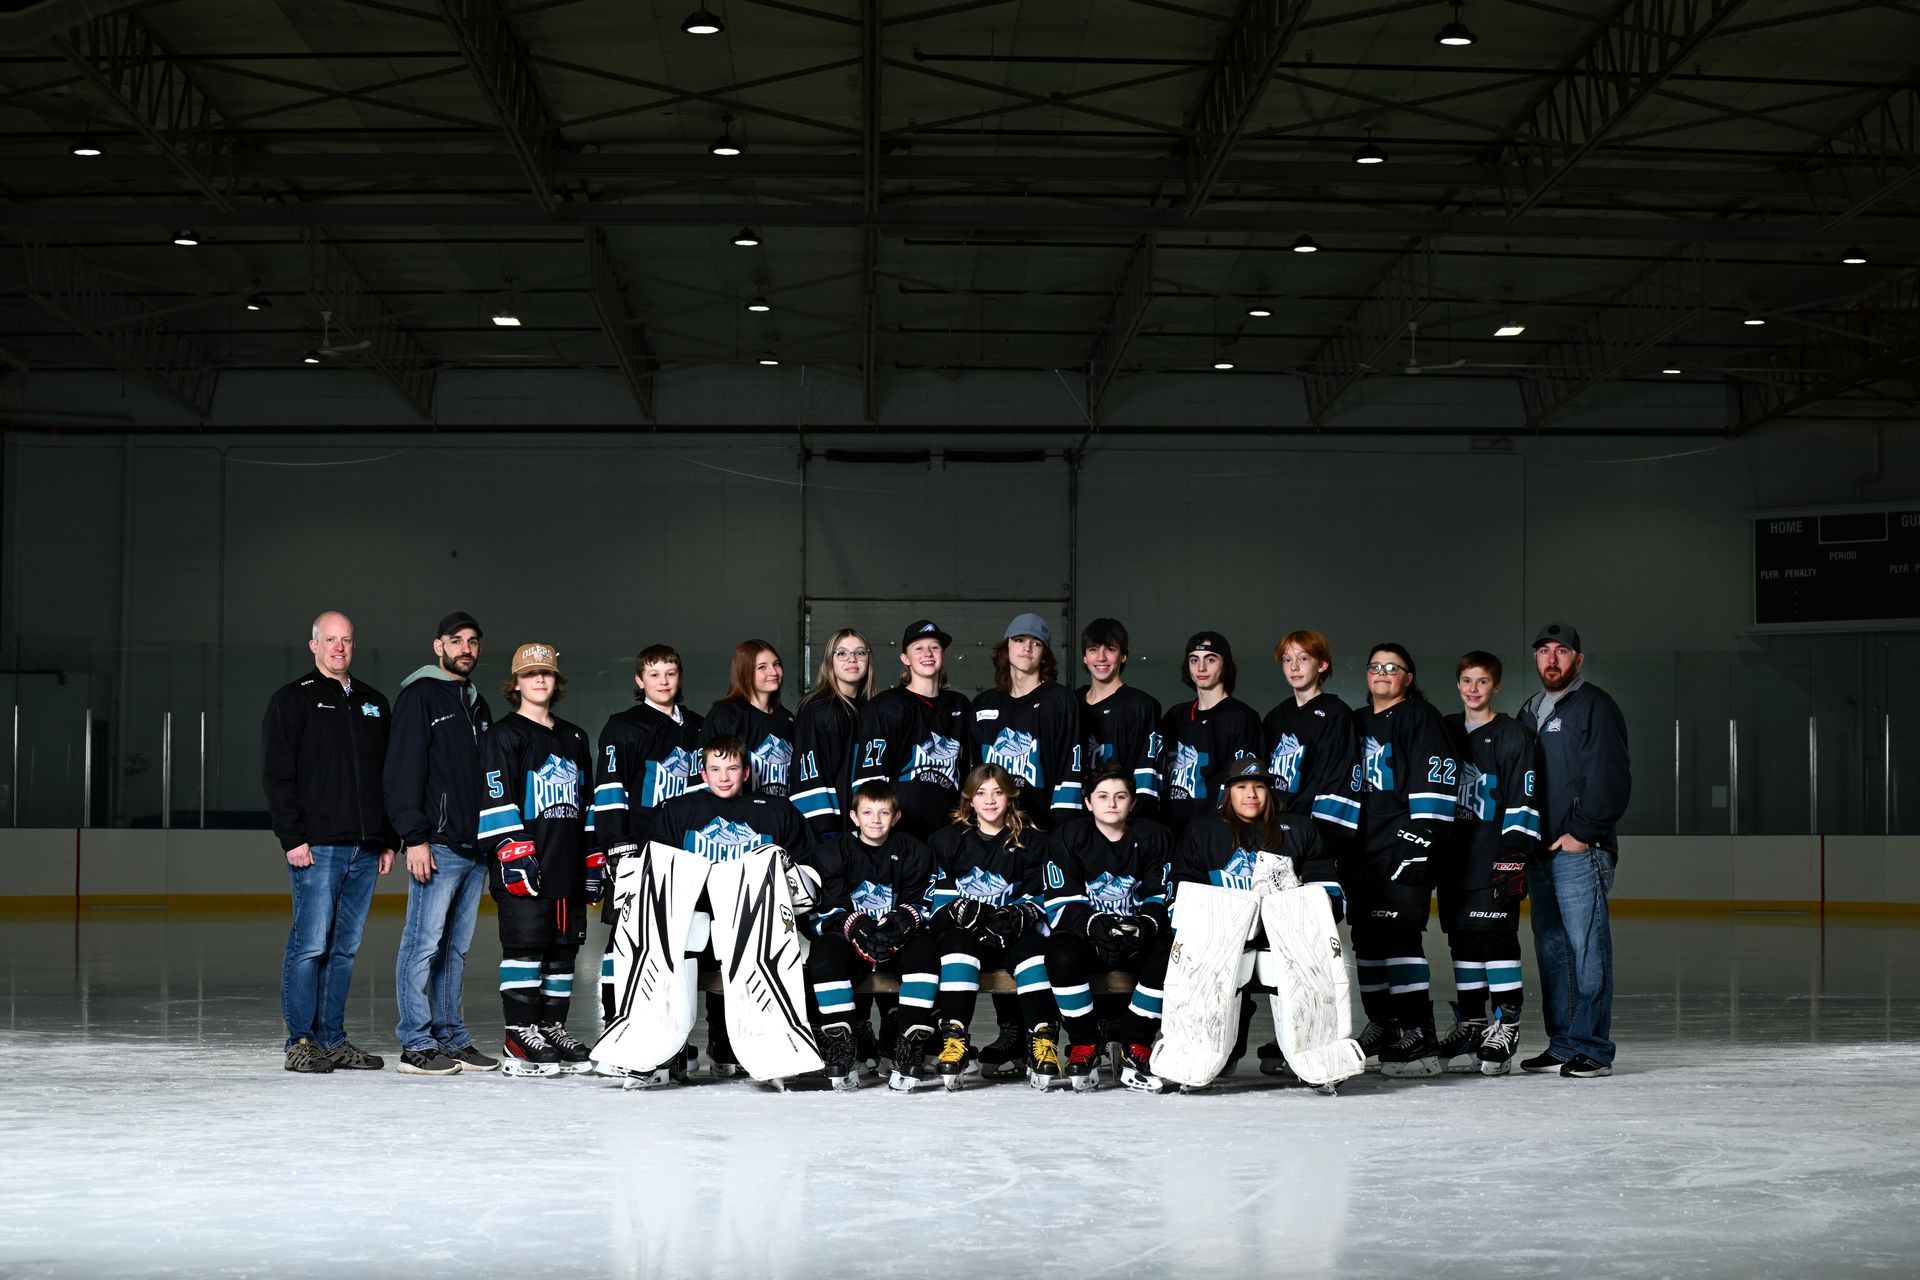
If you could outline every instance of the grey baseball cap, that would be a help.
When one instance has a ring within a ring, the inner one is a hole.
[[[1538,631],[1532,643],[1532,648],[1536,649],[1550,642],[1557,642],[1577,653],[1584,653],[1578,630],[1569,624],[1557,622],[1549,622]]]
[[[1003,640],[1010,640],[1021,635],[1029,635],[1038,638],[1044,645],[1051,646],[1051,634],[1049,625],[1039,614],[1028,612],[1018,615],[1009,623],[1003,635]]]

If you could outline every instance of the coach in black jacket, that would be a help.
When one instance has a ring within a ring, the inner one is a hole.
[[[482,632],[472,615],[457,611],[441,619],[432,645],[436,661],[421,667],[402,681],[384,773],[387,806],[401,835],[410,880],[407,915],[395,964],[402,1074],[432,1075],[494,1070],[499,1062],[477,1050],[463,1022],[461,999],[466,957],[488,868],[476,850],[480,740],[490,727],[490,710],[470,678],[481,654]]]
[[[337,1068],[378,1069],[384,1062],[348,1042],[343,1023],[353,966],[376,880],[391,869],[397,840],[385,810],[381,780],[392,716],[385,696],[349,675],[354,639],[351,620],[336,611],[316,617],[309,646],[317,667],[274,693],[263,722],[263,780],[272,826],[285,852],[292,885],[293,921],[283,965],[282,1000],[287,1027],[286,1068],[301,1073],[324,1073]]]
[[[1620,852],[1615,828],[1625,812],[1631,789],[1626,727],[1617,703],[1580,673],[1584,662],[1578,630],[1564,623],[1548,623],[1534,638],[1534,657],[1543,688],[1528,701],[1518,719],[1540,742],[1543,853],[1527,872],[1548,1042],[1547,1051],[1521,1064],[1529,1072],[1559,1071],[1564,1077],[1589,1078],[1611,1075],[1616,1045],[1609,1039],[1613,972],[1607,896]]]

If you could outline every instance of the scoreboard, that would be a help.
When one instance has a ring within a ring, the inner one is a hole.
[[[1861,510],[1771,514],[1752,519],[1754,623],[1758,626],[1786,626],[1806,629],[1920,625],[1920,503],[1905,509]]]

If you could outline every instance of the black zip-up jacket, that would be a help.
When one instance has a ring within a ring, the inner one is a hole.
[[[1631,792],[1627,731],[1622,713],[1612,698],[1596,686],[1584,682],[1561,697],[1541,724],[1538,710],[1545,696],[1544,690],[1528,700],[1518,720],[1537,737],[1544,783],[1541,844],[1547,848],[1562,835],[1571,834],[1582,843],[1618,856],[1617,824],[1625,813]]]
[[[468,854],[474,853],[479,807],[479,743],[492,721],[487,703],[470,681],[450,679],[438,665],[427,665],[407,678],[395,703],[383,774],[385,805],[403,845],[440,844]]]
[[[353,681],[350,691],[315,669],[282,687],[271,697],[263,722],[263,781],[272,827],[284,851],[306,845],[359,845],[397,851],[399,840],[385,808],[382,778],[392,718],[386,697],[362,681]]]

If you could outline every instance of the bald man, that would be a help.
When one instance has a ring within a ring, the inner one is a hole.
[[[270,700],[263,722],[263,783],[273,829],[282,847],[290,875],[293,913],[282,976],[283,1015],[288,1029],[285,1066],[288,1071],[316,1074],[339,1069],[379,1070],[384,1060],[359,1049],[346,1038],[344,1019],[353,966],[378,875],[390,872],[398,842],[383,799],[382,776],[391,720],[387,698],[350,674],[354,645],[353,623],[345,614],[330,610],[313,620],[309,645],[316,666],[276,692]]]

